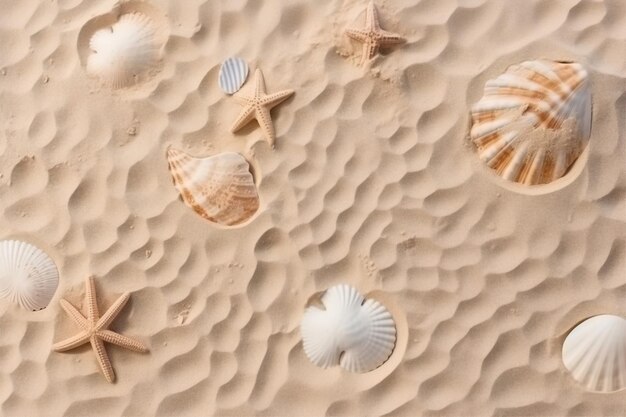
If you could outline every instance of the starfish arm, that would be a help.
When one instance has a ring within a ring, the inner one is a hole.
[[[231,128],[231,134],[236,132],[246,125],[255,118],[255,109],[253,105],[248,105],[242,111],[237,119],[234,123]]]
[[[275,141],[275,132],[269,109],[268,107],[261,107],[261,109],[256,112],[256,118],[261,128],[265,135],[266,139],[271,146],[273,146]]]
[[[288,89],[290,90],[284,90],[270,95],[266,95],[261,102],[270,109],[276,106],[286,100],[294,94],[294,90]]]
[[[258,67],[255,72],[255,96],[257,97],[261,95],[265,94],[266,89],[265,80],[262,72]]]
[[[97,322],[95,327],[97,330],[106,329],[121,311],[124,307],[130,298],[130,294],[128,292],[121,295],[108,309],[105,313]]]
[[[95,335],[90,338],[90,342],[93,349],[96,355],[97,360],[102,372],[109,383],[113,382],[115,378],[115,374],[110,361],[102,340]]]
[[[349,28],[345,30],[346,35],[351,38],[357,41],[362,42],[367,42],[370,38],[369,34],[364,30],[355,28]]]
[[[375,30],[380,29],[380,24],[378,14],[373,0],[368,4],[366,15],[366,28]]]
[[[140,342],[134,339],[117,333],[109,330],[102,330],[97,332],[97,336],[106,342],[114,344],[118,346],[123,347],[130,350],[143,353],[148,352],[148,348]]]
[[[87,320],[91,323],[95,323],[99,316],[99,312],[97,304],[97,299],[94,279],[91,276],[87,278],[86,285],[86,296],[88,313],[87,316]]]
[[[86,331],[82,331],[76,335],[60,342],[55,343],[53,346],[53,350],[57,352],[63,352],[74,348],[82,345],[88,342],[90,338],[90,334]]]
[[[369,60],[373,59],[375,57],[379,50],[379,44],[376,42],[368,42],[364,44],[363,49],[363,54],[361,62],[363,64]]]
[[[381,35],[380,44],[384,46],[389,45],[394,45],[401,44],[406,42],[406,39],[397,34],[390,32],[382,30],[379,32]]]
[[[71,304],[65,300],[61,298],[60,304],[63,309],[75,324],[77,324],[80,328],[84,330],[89,330],[90,326],[85,317]]]

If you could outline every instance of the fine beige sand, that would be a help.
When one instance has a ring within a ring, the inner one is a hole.
[[[22,239],[45,249],[59,265],[62,280],[49,308],[31,313],[0,299],[0,414],[6,416],[217,416],[626,415],[625,393],[589,394],[565,372],[560,351],[565,335],[578,322],[596,313],[626,314],[626,78],[626,2],[619,0],[377,0],[382,27],[407,37],[407,43],[374,59],[365,69],[357,66],[362,48],[342,34],[347,25],[363,24],[367,0],[149,0],[168,17],[169,31],[162,65],[148,82],[129,90],[112,91],[85,73],[83,30],[91,19],[114,9],[114,0],[0,0],[0,238]],[[579,61],[589,70],[593,97],[593,127],[589,148],[566,178],[536,192],[509,185],[484,168],[467,142],[470,106],[480,98],[484,84],[514,63],[539,58]],[[315,367],[305,356],[298,327],[305,307],[321,290],[345,282],[386,304],[396,320],[399,341],[389,361],[375,371],[362,375]],[[202,219],[181,202],[169,176],[165,155],[168,145],[201,156],[236,150],[251,160],[261,200],[260,212],[247,224],[226,230]],[[145,342],[151,353],[141,354],[107,346],[118,380],[107,384],[88,346],[66,353],[52,353],[51,345],[77,331],[58,305],[61,297],[81,307],[86,276],[95,275],[102,310],[127,290],[133,298],[111,328]],[[277,134],[275,149],[270,149],[255,123],[233,135],[228,130],[242,108],[217,88],[220,62],[236,54],[264,72],[269,93],[293,87],[295,95],[272,112]]]

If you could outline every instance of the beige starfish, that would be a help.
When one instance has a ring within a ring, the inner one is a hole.
[[[366,21],[365,28],[349,28],[345,31],[347,36],[353,39],[363,43],[363,52],[360,65],[364,64],[375,56],[379,52],[380,48],[383,48],[404,43],[405,39],[394,33],[383,30],[380,26],[377,10],[372,0],[368,6],[366,13]]]
[[[89,342],[93,349],[101,369],[107,381],[112,383],[115,378],[114,371],[104,346],[104,342],[111,343],[136,352],[148,352],[147,348],[140,342],[107,329],[109,326],[127,303],[130,297],[130,293],[125,293],[116,300],[102,316],[100,316],[97,304],[95,285],[93,278],[89,277],[86,282],[87,317],[83,316],[75,307],[62,298],[59,303],[72,320],[81,330],[77,335],[53,345],[53,349],[58,352],[63,352],[77,347]]]
[[[231,132],[234,133],[253,120],[256,119],[264,133],[267,140],[272,147],[274,145],[275,137],[275,132],[270,112],[272,108],[281,103],[294,94],[294,90],[285,90],[267,95],[264,77],[260,69],[257,69],[255,73],[255,85],[254,96],[239,94],[234,96],[235,100],[245,107],[231,128]]]

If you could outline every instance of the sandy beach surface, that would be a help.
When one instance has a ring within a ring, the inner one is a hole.
[[[0,415],[9,416],[292,416],[625,415],[625,393],[589,393],[568,374],[561,360],[561,344],[572,326],[600,312],[626,316],[626,52],[626,2],[621,0],[377,0],[382,28],[405,36],[407,43],[390,49],[360,68],[361,46],[344,35],[345,27],[364,24],[367,0],[149,0],[168,21],[162,62],[144,82],[132,88],[112,90],[84,71],[92,20],[116,8],[114,0],[0,0],[0,238],[25,240],[47,251],[60,268],[60,285],[49,307],[33,313],[0,299]],[[481,98],[485,82],[501,74],[509,65],[537,58],[578,61],[589,71],[593,100],[593,126],[588,148],[566,177],[538,190],[505,182],[482,164],[467,140],[471,105]],[[332,285],[348,283],[387,306],[396,321],[397,343],[391,358],[377,370],[363,374],[315,367],[304,354],[299,324],[309,301]],[[228,228],[205,221],[182,202],[169,174],[166,152],[170,145],[198,157],[234,150],[250,161],[260,197],[260,210],[246,224]],[[73,335],[77,329],[58,305],[62,297],[84,310],[84,280],[94,275],[103,312],[121,293],[131,292],[131,300],[111,328],[142,341],[151,351],[144,355],[106,345],[118,380],[110,385],[103,377],[88,345],[64,354],[51,351],[53,343]],[[295,94],[272,111],[277,140],[272,150],[255,121],[234,135],[229,130],[242,108],[218,88],[219,65],[229,56],[240,56],[264,74],[268,92],[294,88]]]

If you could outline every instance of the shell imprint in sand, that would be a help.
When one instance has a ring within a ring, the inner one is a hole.
[[[301,324],[304,352],[315,365],[325,368],[338,365],[350,371],[362,373],[373,370],[382,365],[390,356],[395,346],[396,330],[394,321],[388,310],[380,303],[371,299],[366,300],[354,287],[344,284],[329,288],[324,294],[321,299],[325,309],[312,306],[306,309]]]
[[[145,76],[158,67],[165,41],[160,33],[160,29],[153,19],[139,12],[134,12],[122,15],[118,21],[108,28],[101,29],[94,33],[90,40],[90,48],[92,52],[88,57],[86,69],[88,73],[98,77],[108,86],[115,89],[127,87],[137,83]]]
[[[44,252],[38,248],[28,243],[12,240],[0,241],[0,298],[6,298],[26,309],[34,311],[46,308],[50,302],[58,286],[59,278],[58,270],[53,260]]]
[[[236,57],[231,57],[224,61],[221,66],[219,74],[219,87],[227,94],[233,94],[238,91],[239,91],[245,82],[249,72],[249,68],[247,63],[244,59]]]
[[[167,153],[168,164],[174,183],[185,203],[201,216],[209,221],[228,226],[237,225],[249,220],[259,208],[259,198],[252,174],[248,163],[243,156],[237,153],[227,152],[205,158],[195,158],[181,151],[170,148]]]
[[[599,315],[588,319],[576,326],[565,339],[562,350],[563,363],[574,379],[591,391],[602,392],[612,392],[626,388],[626,320],[620,317],[612,315]]]
[[[471,141],[475,144],[479,157],[500,176],[508,180],[528,185],[546,184],[564,176],[586,147],[590,136],[592,104],[587,72],[579,63],[566,63],[544,60],[536,60],[510,66],[504,74],[486,83],[483,96],[471,109],[472,123],[470,134]]]

